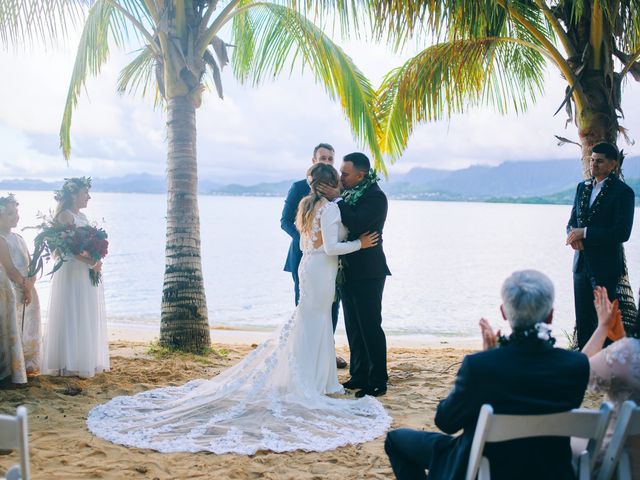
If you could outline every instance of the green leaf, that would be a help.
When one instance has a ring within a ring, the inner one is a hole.
[[[75,27],[81,20],[86,7],[90,1],[72,0],[1,0],[0,5],[0,47],[7,47],[12,45],[18,47],[35,42],[41,42],[47,45],[54,45],[62,41],[67,35],[69,29]]]
[[[375,113],[375,92],[369,81],[342,49],[337,45],[317,26],[296,11],[281,5],[261,2],[253,4],[234,18],[232,43],[236,46],[232,60],[235,74],[243,82],[248,81],[255,85],[276,77],[286,68],[291,72],[297,65],[304,71],[307,67],[313,72],[317,83],[321,84],[332,99],[338,99],[351,125],[354,136],[366,144],[372,152],[377,170],[386,172],[378,144],[379,126]]]
[[[145,97],[149,91],[153,91],[155,95],[155,101],[161,98],[157,93],[157,84],[155,76],[155,71],[156,61],[153,52],[149,46],[145,46],[140,50],[138,55],[121,71],[118,81],[117,88],[118,93],[122,94],[126,93],[135,94],[140,92],[141,96]]]
[[[75,62],[70,82],[62,121],[60,129],[60,144],[64,157],[68,160],[71,148],[70,131],[73,111],[77,105],[80,92],[89,75],[97,76],[109,56],[110,40],[118,47],[123,47],[129,39],[129,33],[131,18],[137,22],[144,19],[144,10],[136,6],[140,2],[123,0],[121,7],[126,6],[133,9],[126,14],[119,8],[115,8],[113,0],[96,0],[91,7],[87,16],[77,50]],[[134,32],[139,38],[142,33],[138,28],[134,28]]]
[[[490,105],[503,114],[511,110],[518,112],[524,111],[530,102],[543,87],[544,59],[538,50],[514,43],[512,38],[486,38],[475,40],[459,40],[435,45],[426,49],[386,76],[378,92],[379,98],[378,111],[381,121],[380,145],[382,152],[397,157],[406,148],[408,140],[415,126],[421,122],[439,120],[452,114],[465,112],[468,108],[481,105]]]

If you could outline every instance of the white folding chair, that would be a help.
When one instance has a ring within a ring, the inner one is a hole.
[[[629,400],[624,402],[620,409],[611,440],[603,456],[602,464],[598,473],[597,480],[611,480],[617,467],[617,480],[631,480],[631,468],[629,455],[625,448],[625,444],[629,436],[640,435],[640,409],[635,402]]]
[[[30,480],[30,475],[28,457],[28,430],[27,411],[24,406],[17,407],[16,416],[4,415],[0,415],[0,450],[18,450],[20,461],[20,465],[16,465],[10,468],[5,475],[6,480]]]
[[[489,460],[482,455],[485,443],[498,442],[524,438],[546,436],[576,437],[589,439],[586,449],[580,454],[576,467],[579,480],[590,479],[594,464],[596,452],[600,449],[611,413],[612,407],[609,403],[604,403],[599,410],[577,409],[562,413],[539,415],[497,415],[493,413],[493,408],[487,404],[482,406],[480,412],[471,449],[465,480],[486,480],[490,480],[490,467]]]

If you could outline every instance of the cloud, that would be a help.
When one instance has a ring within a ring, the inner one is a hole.
[[[166,113],[160,108],[153,110],[152,98],[142,99],[128,95],[120,96],[115,91],[119,71],[132,56],[124,52],[113,52],[100,77],[88,80],[74,115],[72,130],[72,157],[68,167],[58,149],[58,131],[75,54],[71,41],[68,47],[59,51],[32,52],[28,54],[0,53],[3,70],[12,73],[3,76],[3,87],[0,91],[0,137],[3,142],[3,154],[0,158],[0,176],[60,177],[75,174],[88,174],[101,177],[146,172],[158,175],[165,171],[167,149],[166,132]],[[257,87],[239,85],[228,68],[222,73],[226,99],[220,100],[213,91],[206,92],[203,106],[197,111],[199,172],[201,177],[214,180],[250,183],[260,179],[267,181],[300,177],[309,163],[313,146],[320,142],[332,142],[339,158],[347,152],[364,149],[351,135],[351,130],[339,105],[329,99],[322,86],[317,84],[309,70],[303,76],[296,70],[290,79],[285,76]],[[564,129],[565,113],[553,114],[563,97],[564,85],[556,71],[550,71],[545,82],[546,92],[526,114],[502,116],[484,109],[476,109],[449,119],[417,127],[402,158],[390,168],[390,172],[404,172],[416,166],[450,169],[462,168],[475,164],[497,164],[505,160],[578,157],[579,153],[570,146],[558,147],[553,134],[578,139],[575,126]],[[396,54],[383,45],[349,40],[343,47],[376,83],[391,68],[404,62],[416,49]],[[632,133],[640,131],[640,112],[632,107],[640,103],[640,86],[630,82],[625,88],[626,118],[621,121]]]

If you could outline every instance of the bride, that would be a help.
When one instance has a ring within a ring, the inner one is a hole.
[[[182,386],[161,388],[125,397],[117,397],[91,411],[87,420],[89,430],[99,437],[127,446],[152,449],[164,452],[185,452],[208,451],[216,453],[253,454],[260,450],[283,452],[295,450],[324,451],[371,440],[383,434],[392,420],[378,401],[369,395],[360,399],[339,398],[345,392],[338,381],[331,317],[339,255],[374,246],[378,240],[378,233],[364,234],[358,240],[346,241],[347,231],[341,222],[339,207],[318,194],[319,183],[338,184],[338,175],[333,166],[317,163],[306,174],[312,192],[300,202],[296,224],[301,233],[302,260],[299,269],[301,298],[295,312],[263,343],[239,363],[210,380],[193,380]]]

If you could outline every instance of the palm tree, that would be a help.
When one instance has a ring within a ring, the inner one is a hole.
[[[627,135],[619,121],[622,115],[622,85],[628,74],[640,82],[640,0],[407,0],[400,2],[381,0],[363,0],[358,3],[371,13],[371,20],[379,37],[387,36],[400,47],[410,38],[425,42],[426,48],[386,76],[378,92],[381,129],[380,145],[382,152],[397,158],[403,151],[414,128],[420,122],[437,120],[452,114],[465,112],[470,107],[488,105],[503,113],[510,111],[521,112],[544,92],[544,74],[548,66],[555,67],[567,82],[565,99],[558,111],[564,107],[568,117],[567,123],[574,122],[577,128],[584,176],[589,176],[589,160],[593,145],[602,141],[616,143],[619,134]],[[636,331],[636,309],[626,271],[618,288],[618,295],[623,306],[625,325],[630,333]],[[342,1],[327,0],[321,5],[333,8]]]
[[[294,63],[310,68],[331,98],[339,100],[356,136],[369,145],[379,166],[383,166],[376,140],[377,125],[374,110],[375,91],[353,62],[322,30],[296,9],[296,1],[216,0],[97,0],[89,2],[79,14],[77,0],[20,0],[0,6],[0,40],[18,42],[37,35],[48,39],[64,33],[70,20],[82,18],[84,22],[60,130],[60,142],[65,158],[69,158],[71,148],[70,133],[72,114],[88,75],[97,75],[108,58],[112,47],[127,48],[138,44],[137,56],[120,72],[118,92],[154,94],[156,101],[163,104],[167,113],[167,228],[160,342],[164,346],[190,351],[201,351],[210,345],[208,315],[202,275],[197,187],[196,130],[196,110],[201,104],[205,86],[205,75],[209,73],[218,96],[223,97],[221,71],[230,61],[237,80],[255,84],[278,75],[285,67]],[[229,44],[219,36],[229,31],[231,38]],[[49,22],[47,14],[52,12],[56,21]],[[76,15],[65,16],[68,9]]]

